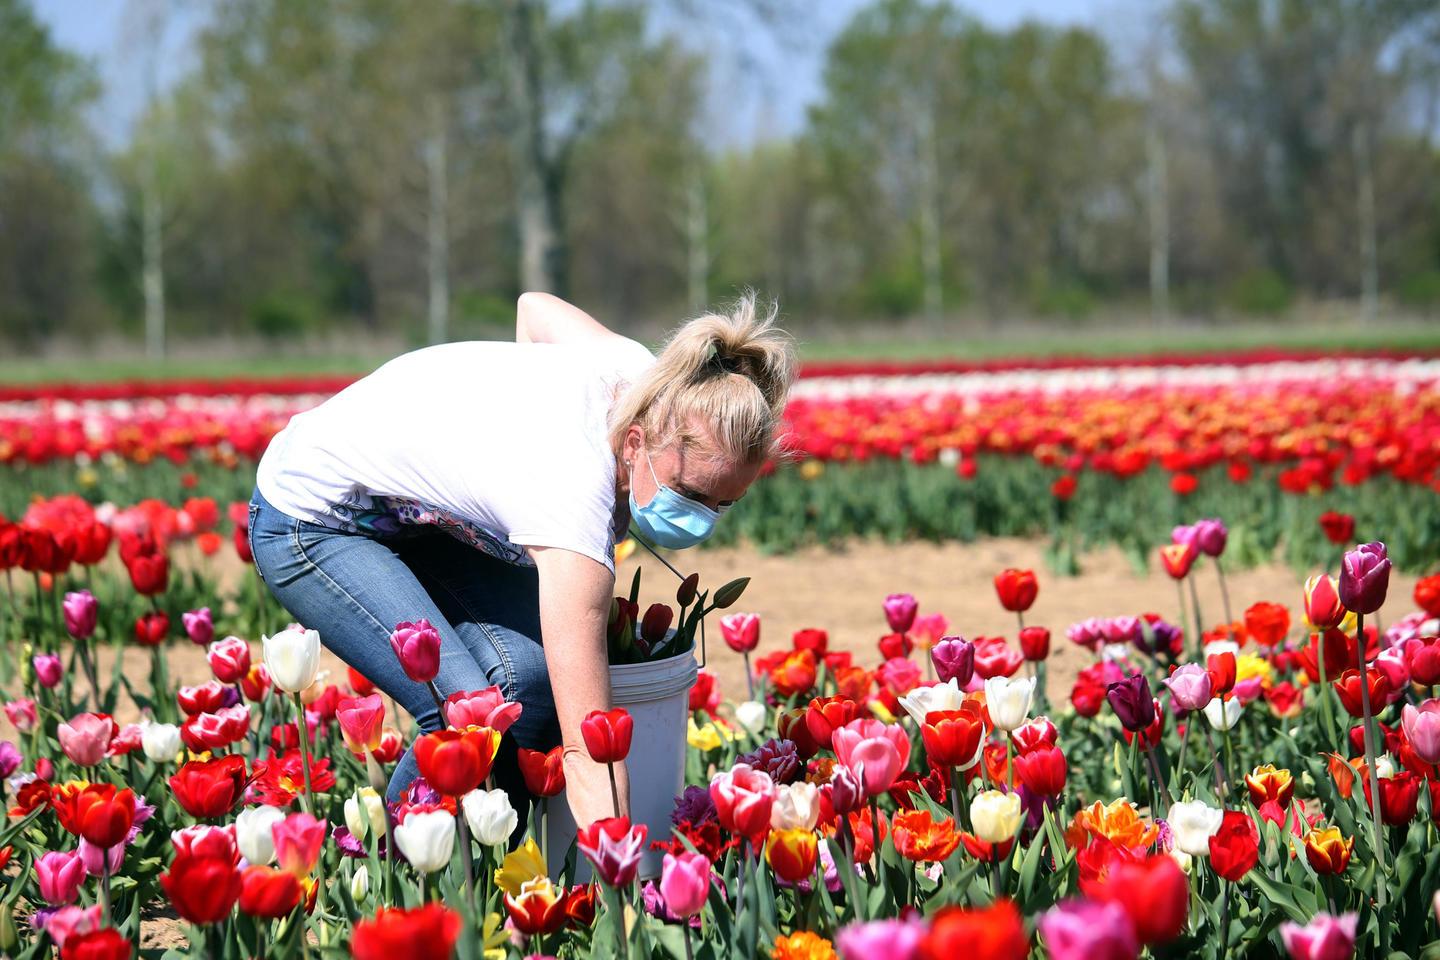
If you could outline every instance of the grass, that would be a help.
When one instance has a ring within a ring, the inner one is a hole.
[[[801,360],[931,360],[947,358],[975,359],[1069,355],[1101,356],[1218,351],[1268,347],[1323,350],[1360,349],[1417,350],[1440,349],[1440,324],[1317,325],[1268,323],[1243,325],[1063,329],[1037,326],[1005,326],[984,334],[968,330],[958,337],[936,337],[917,328],[913,336],[902,337],[875,327],[829,332],[819,337],[799,337]],[[381,347],[344,353],[299,353],[258,356],[249,351],[226,354],[195,353],[193,344],[185,355],[154,362],[139,356],[0,358],[0,383],[86,382],[176,378],[275,377],[299,375],[364,374],[391,356]]]

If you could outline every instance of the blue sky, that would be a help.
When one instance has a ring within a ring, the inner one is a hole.
[[[31,0],[35,10],[59,44],[95,62],[105,83],[106,94],[96,109],[96,123],[103,136],[111,142],[123,141],[143,98],[143,32],[137,0]],[[793,131],[803,120],[805,108],[820,93],[820,71],[825,49],[831,39],[868,0],[813,0],[810,21],[797,31],[798,37],[784,44],[763,44],[757,55],[764,64],[765,79],[745,95],[746,103],[723,121],[728,128],[716,131],[721,139],[745,141]],[[1116,0],[955,0],[956,5],[1001,28],[1030,18],[1060,24],[1102,25],[1106,12],[1115,13]],[[181,11],[172,17],[162,43],[158,80],[164,86],[183,74],[195,64],[190,41],[204,19],[195,0],[150,0]]]

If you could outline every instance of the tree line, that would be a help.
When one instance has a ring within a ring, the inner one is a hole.
[[[1285,313],[1298,301],[1343,300],[1368,317],[1389,306],[1427,312],[1440,307],[1440,11],[1424,0],[1189,0],[1137,5],[1135,23],[1085,28],[1028,23],[998,30],[942,0],[879,0],[859,10],[824,53],[821,93],[796,132],[737,145],[721,135],[728,105],[712,61],[745,54],[746,34],[715,20],[717,10],[745,7],[752,27],[803,35],[806,7],[791,0],[583,0],[232,0],[211,6],[198,33],[194,70],[163,90],[148,82],[143,113],[120,147],[104,146],[88,120],[102,90],[95,67],[58,48],[25,0],[0,1],[0,341],[23,347],[120,330],[162,351],[166,336],[292,336],[359,330],[421,341],[481,335],[513,321],[513,296],[523,289],[552,289],[622,323],[664,322],[750,284],[781,298],[789,313],[836,322],[927,316],[940,328],[953,316],[1078,318],[1121,307],[1166,318]],[[152,40],[165,26],[171,0],[131,0]],[[140,42],[134,55],[152,79],[160,45]]]

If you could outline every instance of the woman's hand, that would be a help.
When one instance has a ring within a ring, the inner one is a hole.
[[[583,828],[594,821],[617,815],[607,765],[594,762],[582,748],[567,748],[564,752],[564,769],[566,781],[566,796],[577,827]],[[619,816],[629,816],[629,786],[627,766],[624,762],[614,765],[615,784],[619,799]]]

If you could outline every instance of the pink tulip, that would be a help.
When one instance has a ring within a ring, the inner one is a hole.
[[[875,796],[888,790],[909,761],[910,739],[899,725],[887,725],[873,718],[859,718],[834,731],[832,739],[833,748],[840,763],[851,771],[862,784],[867,795]]]
[[[27,733],[32,731],[38,722],[38,714],[35,700],[26,698],[7,702],[4,705],[5,714],[9,722],[21,733]]]
[[[60,723],[57,730],[58,737],[62,750],[71,761],[81,766],[95,766],[105,758],[114,731],[111,720],[89,713],[83,713],[75,716],[68,722]]]
[[[66,631],[76,640],[85,640],[92,636],[97,626],[98,602],[88,589],[75,592],[67,592],[61,605]]]
[[[1051,960],[1134,960],[1140,952],[1133,924],[1123,906],[1118,902],[1101,903],[1085,900],[1064,901],[1042,915],[1037,924]]]
[[[234,823],[222,827],[205,824],[192,825],[172,832],[171,841],[177,855],[188,855],[220,859],[239,864],[240,856]]]
[[[211,644],[207,652],[207,661],[214,675],[220,682],[228,684],[238,683],[247,676],[251,667],[251,653],[248,643],[239,637],[231,636]]]
[[[100,930],[104,925],[101,906],[97,904],[90,907],[66,906],[51,914],[44,922],[44,930],[59,949],[63,949],[68,938]]]
[[[379,693],[364,697],[352,697],[341,700],[336,709],[336,717],[346,744],[353,753],[361,754],[379,749],[386,709]]]
[[[1279,929],[1285,946],[1292,960],[1349,960],[1354,954],[1357,914],[1349,913],[1337,916],[1320,912],[1305,927],[1289,922],[1282,923]]]
[[[33,656],[32,661],[37,680],[44,689],[53,689],[59,685],[63,677],[64,670],[61,658],[55,654],[46,653]]]
[[[1182,666],[1162,682],[1170,689],[1174,706],[1183,711],[1202,710],[1212,699],[1213,679],[1205,668],[1195,664],[1187,664]]]
[[[393,650],[408,677],[416,683],[428,683],[434,680],[439,668],[441,636],[428,620],[422,619],[415,622],[404,622],[397,624],[389,639]]]
[[[198,646],[204,647],[211,643],[214,638],[214,626],[210,608],[203,607],[196,610],[182,613],[182,623],[185,631],[190,640]]]
[[[0,741],[0,779],[5,779],[11,776],[24,760],[17,747],[8,740]]]
[[[52,851],[44,854],[35,861],[34,868],[41,897],[47,902],[57,906],[74,903],[78,896],[79,890],[86,878],[85,864],[79,853],[74,851]]]
[[[1371,668],[1383,674],[1389,682],[1389,693],[1383,705],[1387,706],[1403,699],[1411,683],[1410,672],[1405,659],[1403,648],[1391,647],[1381,651],[1371,664]],[[1382,708],[1382,704],[1374,707],[1377,712]]]
[[[886,919],[867,922],[854,922],[839,930],[834,942],[841,960],[911,960],[918,956],[919,945],[926,932],[925,923],[917,917],[906,919]]]
[[[943,614],[937,613],[916,616],[910,632],[921,645],[932,647],[945,636],[949,625],[947,618]]]
[[[728,646],[737,653],[746,653],[754,650],[759,644],[761,622],[758,614],[737,612],[721,616],[720,623],[723,638]]]
[[[446,714],[450,724],[460,730],[470,726],[488,726],[503,734],[521,715],[522,705],[517,702],[506,701],[498,686],[492,686],[479,691],[459,692],[450,695],[446,701]]]
[[[710,783],[710,791],[721,826],[733,833],[748,838],[757,846],[769,829],[775,793],[775,786],[769,775],[744,763],[738,763],[730,770],[715,774]]]
[[[1407,703],[1402,710],[1402,728],[1406,738],[1416,753],[1424,762],[1432,764],[1440,762],[1440,700],[1432,699],[1423,702],[1418,708]]]
[[[660,891],[667,910],[676,918],[685,919],[699,912],[706,901],[711,881],[712,865],[704,855],[693,852],[684,852],[677,856],[669,853],[665,854],[660,883]]]
[[[122,868],[127,843],[118,843],[107,850],[94,845],[82,838],[77,849],[78,854],[84,865],[86,873],[92,877],[100,877],[107,866],[110,876],[116,876]]]
[[[55,773],[53,761],[48,757],[42,756],[35,761],[34,768],[34,773],[37,778],[49,781],[54,781],[55,777]]]
[[[883,602],[884,613],[890,630],[895,633],[907,633],[914,624],[918,607],[918,603],[912,594],[889,594]]]
[[[326,824],[303,812],[289,815],[285,820],[275,823],[271,829],[279,868],[303,879],[309,874],[319,860],[327,831]]]

